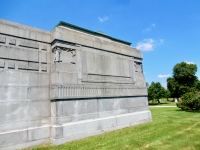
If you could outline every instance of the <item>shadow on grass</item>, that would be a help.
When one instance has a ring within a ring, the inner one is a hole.
[[[149,106],[153,106],[157,105],[168,104],[167,102],[161,102],[160,104],[156,103],[149,103]]]
[[[200,110],[195,110],[191,111],[187,110],[183,110],[180,108],[174,111],[180,111],[192,113],[200,113]],[[178,107],[177,106],[177,108],[178,108]]]

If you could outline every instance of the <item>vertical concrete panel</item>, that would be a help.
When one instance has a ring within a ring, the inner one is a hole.
[[[55,74],[55,79],[56,77],[55,81],[56,83],[61,85],[68,84],[77,84],[78,74],[76,73],[68,73],[62,72],[58,72],[56,73]]]
[[[123,76],[130,77],[129,63],[128,60],[123,60],[123,67],[124,69]]]
[[[95,74],[102,74],[102,68],[101,63],[102,65],[101,55],[93,54],[95,53],[86,53],[87,57],[87,69],[88,73]]]
[[[14,121],[25,120],[29,117],[27,116],[28,112],[28,106],[26,101],[24,102],[20,102],[20,101],[18,102],[4,102],[0,103],[0,111],[1,109],[0,118],[0,123],[9,122]]]
[[[14,132],[2,134],[0,134],[0,148],[4,148],[4,146],[6,150],[7,149],[6,146],[10,146],[20,144],[26,143],[28,141],[27,138],[27,131],[23,131],[19,132]]]
[[[32,101],[28,103],[30,104],[29,105],[27,114],[27,118],[28,120],[32,120],[40,118],[43,118],[50,117],[51,114],[50,109],[51,108],[50,105],[50,101]]]
[[[39,61],[45,63],[47,63],[47,53],[45,52],[39,52]]]
[[[88,100],[83,100],[79,101],[78,106],[78,114],[88,114],[97,112],[97,100],[95,99],[90,99]]]
[[[28,131],[28,141],[34,141],[42,139],[49,138],[50,136],[50,127],[40,127],[42,128],[37,128],[29,130]]]
[[[50,97],[49,92],[49,87],[29,87],[28,98],[30,100],[45,100],[49,101]]]
[[[49,81],[50,82],[49,80],[50,76],[48,73],[31,73],[29,74],[29,78],[28,85],[31,86],[49,86],[50,85]]]
[[[0,85],[3,86],[28,86],[29,75],[30,74],[26,72],[10,71],[0,70]]]
[[[3,86],[5,87],[0,87],[0,101],[5,102],[12,101],[16,101],[20,100],[22,101],[26,101],[28,96],[27,93],[28,95],[28,87],[7,87]]]
[[[140,72],[135,72],[136,80],[136,85],[139,87],[146,87],[146,84],[144,78],[144,74]]]
[[[62,108],[62,115],[67,116],[78,115],[78,113],[79,101],[77,100],[71,100],[67,101],[63,101],[59,106],[60,106],[58,109]]]
[[[114,102],[113,98],[108,98],[110,99],[98,99],[98,105],[99,109],[98,107],[99,112],[104,111],[112,111],[114,108]]]

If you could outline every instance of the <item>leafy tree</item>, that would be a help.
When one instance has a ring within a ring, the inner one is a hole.
[[[193,90],[192,91],[187,93],[183,95],[182,95],[181,99],[176,105],[183,110],[191,111],[196,110],[200,110],[200,95],[197,91]]]
[[[197,67],[196,64],[187,64],[186,62],[182,62],[180,63],[175,65],[173,69],[173,76],[177,82],[178,81],[180,83],[188,85],[190,85],[190,86],[194,84],[194,80],[195,81],[197,77],[195,75],[197,71]]]
[[[168,100],[171,96],[171,92],[167,89],[165,89],[165,97],[167,100],[168,102]]]
[[[162,85],[158,82],[152,82],[148,89],[148,99],[150,100],[154,100],[154,99],[158,101],[159,105],[160,103],[159,99],[164,97],[165,95],[165,90],[163,86],[162,88]]]
[[[168,78],[167,81],[167,87],[171,94],[171,97],[178,98],[179,98],[179,94],[180,96],[179,91],[179,86],[177,81],[173,78]]]
[[[173,69],[173,77],[167,79],[167,86],[171,93],[172,97],[178,98],[182,96],[184,94],[192,90],[193,89],[197,89],[195,88],[200,87],[200,83],[197,82],[199,82],[197,77],[195,75],[197,71],[197,66],[194,64],[187,64],[186,62],[183,62],[176,64]]]
[[[198,91],[200,91],[200,81],[197,79],[195,82],[195,89]]]

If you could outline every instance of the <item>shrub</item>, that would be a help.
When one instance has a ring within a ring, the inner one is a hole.
[[[181,99],[176,105],[183,110],[193,111],[194,110],[200,110],[200,94],[194,91],[193,92],[189,92],[185,94],[181,97]]]

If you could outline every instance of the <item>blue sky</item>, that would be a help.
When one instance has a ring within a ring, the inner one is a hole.
[[[185,61],[189,63],[195,63],[200,68],[200,7],[200,0],[119,0],[59,0],[55,1],[51,0],[0,0],[0,18],[3,19],[51,31],[60,20],[95,31],[98,30],[105,32],[109,35],[132,43],[131,46],[142,50],[143,56],[143,66],[147,83],[155,82],[159,82],[166,87],[166,79],[172,74],[172,70],[175,64]],[[198,70],[197,75],[200,80],[200,72]]]

